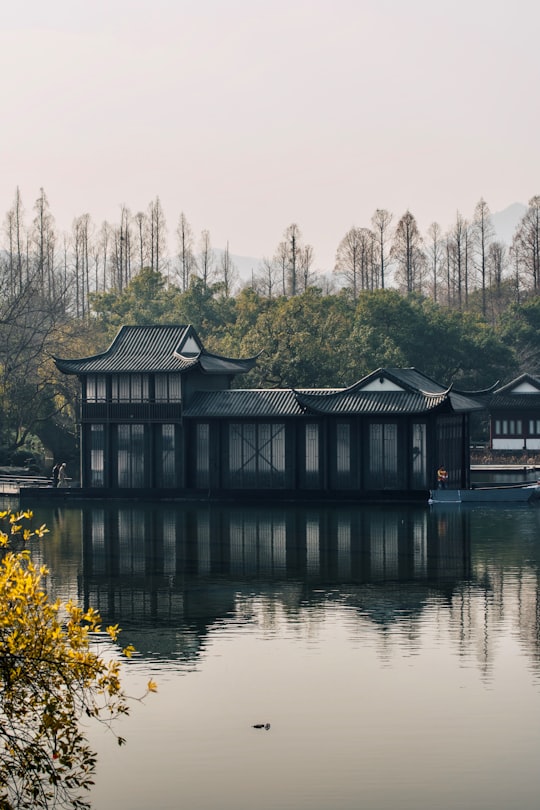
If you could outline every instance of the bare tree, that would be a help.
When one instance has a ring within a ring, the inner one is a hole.
[[[349,288],[352,292],[354,300],[356,300],[360,290],[373,289],[375,285],[376,267],[376,257],[375,252],[377,245],[376,236],[370,229],[353,227],[345,235],[338,246],[334,271],[338,275],[345,279]]]
[[[53,299],[55,295],[54,284],[54,262],[56,238],[54,227],[54,219],[50,211],[49,203],[42,187],[39,196],[34,206],[36,214],[33,223],[32,235],[35,248],[35,268],[40,286],[42,291]]]
[[[382,289],[385,289],[386,278],[390,255],[388,244],[390,240],[390,228],[393,215],[385,209],[376,209],[371,220],[377,246],[379,270],[379,284]]]
[[[301,235],[299,227],[296,223],[292,223],[287,229],[284,234],[287,247],[289,286],[290,295],[295,296],[298,290],[298,278],[300,251],[300,247]]]
[[[426,252],[426,256],[429,272],[431,279],[433,301],[438,302],[438,287],[439,277],[443,266],[444,256],[444,243],[441,226],[437,222],[433,222],[428,229],[428,243]]]
[[[313,247],[308,244],[300,247],[299,258],[299,274],[301,282],[302,290],[304,293],[315,279],[315,275],[311,270],[314,259],[314,254]]]
[[[75,304],[76,316],[84,318],[88,313],[89,306],[90,278],[90,230],[91,220],[89,214],[84,214],[74,219],[72,227],[72,247],[73,275],[75,291]]]
[[[508,259],[506,245],[502,242],[498,241],[492,241],[489,245],[487,257],[487,262],[489,281],[489,285],[494,288],[499,292],[501,287]]]
[[[112,229],[112,247],[111,266],[112,286],[121,291],[124,289],[131,279],[131,263],[132,241],[131,218],[129,209],[123,204],[121,210],[120,226]]]
[[[230,297],[233,285],[237,277],[237,270],[235,265],[230,256],[229,243],[227,240],[226,247],[220,258],[219,267],[219,280],[223,285],[223,290],[226,297]]]
[[[67,291],[69,288],[69,261],[70,239],[69,234],[64,233],[62,239],[62,286],[65,291],[66,289],[66,309],[71,302],[70,297],[67,296]]]
[[[278,246],[273,260],[279,269],[279,273],[281,278],[282,294],[284,297],[287,293],[287,279],[289,263],[289,254],[287,242],[281,241]]]
[[[274,297],[275,291],[280,273],[280,267],[275,257],[271,259],[264,256],[260,264],[258,272],[252,280],[252,285],[255,290],[269,299]]]
[[[109,248],[111,240],[112,232],[111,226],[104,220],[100,229],[97,243],[102,267],[102,290],[105,291],[108,287],[108,274]],[[99,291],[98,272],[96,267],[96,291]]]
[[[212,279],[215,258],[210,239],[210,234],[208,230],[202,230],[200,241],[199,264],[199,272],[205,286],[208,286]]]
[[[197,268],[197,264],[193,249],[193,233],[190,225],[183,211],[180,216],[177,228],[178,248],[179,248],[178,255],[180,267],[179,271],[180,277],[181,289],[185,292],[189,285],[189,279],[192,273],[196,272]]]
[[[166,227],[165,218],[159,198],[157,197],[149,204],[148,217],[149,243],[150,251],[150,267],[158,273],[160,270],[160,264],[166,254]]]
[[[447,235],[447,244],[449,264],[449,303],[456,300],[459,310],[468,305],[469,280],[469,259],[470,233],[468,224],[458,210],[454,226]]]
[[[57,411],[58,406],[57,395],[58,391],[57,380],[50,358],[58,339],[57,327],[64,318],[64,303],[62,295],[56,300],[44,296],[41,291],[41,281],[36,270],[33,278],[26,279],[22,291],[15,289],[12,295],[5,295],[0,298],[0,414],[0,441],[2,446],[14,449],[22,445],[30,433],[39,433],[37,425],[51,419]]]
[[[13,210],[9,210],[6,215],[4,223],[4,231],[8,241],[7,242],[6,260],[7,270],[6,276],[8,281],[8,290],[11,291],[15,289],[15,279],[16,275],[15,268],[15,220]]]
[[[138,211],[134,218],[135,227],[137,236],[138,250],[138,259],[139,269],[141,269],[147,265],[148,261],[148,223],[146,214],[144,212]]]
[[[17,187],[13,204],[6,216],[4,229],[8,240],[8,260],[10,287],[12,291],[19,290],[19,292],[23,290],[25,280],[23,276],[27,271],[24,250],[26,239],[24,224],[24,211],[19,188]]]
[[[407,210],[399,221],[395,231],[391,254],[396,263],[396,278],[407,293],[420,292],[423,286],[425,266],[425,258],[422,248],[422,239],[414,216]]]
[[[508,264],[508,253],[506,245],[502,242],[498,241],[494,241],[489,244],[487,260],[490,283],[490,295],[492,304],[491,309],[491,316],[493,322],[505,304],[506,295],[504,293],[503,282]]]
[[[476,263],[479,273],[482,295],[482,314],[486,314],[487,261],[490,244],[493,237],[493,229],[491,221],[491,215],[489,207],[482,197],[477,204],[475,209],[473,221],[473,232],[474,246],[476,257]]]
[[[521,282],[520,278],[521,268],[521,261],[519,240],[514,236],[513,242],[509,249],[509,263],[512,269],[513,280],[514,284],[514,298],[516,303],[519,304],[520,300]]]
[[[284,282],[284,292],[293,296],[297,295],[299,286],[299,277],[301,269],[302,236],[299,227],[296,223],[292,223],[284,232],[284,242],[280,244],[278,250],[281,254],[282,264],[285,273]]]
[[[529,279],[534,293],[537,293],[540,287],[540,194],[530,199],[527,210],[516,231],[513,242],[514,254],[519,260],[521,275]]]

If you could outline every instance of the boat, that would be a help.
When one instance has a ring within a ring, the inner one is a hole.
[[[435,489],[430,491],[429,504],[443,503],[445,504],[458,503],[526,503],[533,500],[540,499],[540,482],[521,484],[478,487],[470,489]]]

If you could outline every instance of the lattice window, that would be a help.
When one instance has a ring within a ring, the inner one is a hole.
[[[231,487],[250,488],[268,486],[277,487],[284,486],[285,480],[285,428],[284,424],[266,423],[257,424],[249,423],[231,423],[229,427],[229,483]]]

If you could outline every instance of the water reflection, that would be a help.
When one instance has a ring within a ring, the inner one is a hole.
[[[334,601],[345,604],[382,626],[422,612],[426,601],[435,591],[447,601],[462,581],[471,579],[470,518],[460,509],[433,511],[423,507],[284,509],[247,507],[179,508],[175,506],[153,507],[103,506],[82,511],[83,563],[80,584],[84,605],[96,607],[107,622],[121,624],[141,654],[188,660],[196,658],[208,629],[223,620],[245,621],[246,597],[263,592],[284,605],[290,618],[304,606]],[[159,636],[144,633],[144,628],[160,626]]]
[[[538,807],[540,595],[540,508],[364,507],[287,508],[97,505],[36,515],[53,529],[41,550],[51,570],[50,589],[63,599],[76,593],[80,602],[99,608],[104,620],[124,627],[122,643],[133,643],[140,653],[125,670],[132,694],[150,674],[159,682],[159,692],[148,706],[137,707],[127,723],[128,748],[121,752],[99,738],[99,779],[94,794],[95,810],[191,807],[200,810],[250,810],[255,802],[261,810],[354,810],[358,808],[419,810],[475,808],[481,810],[531,809]],[[272,729],[260,735],[253,722],[271,721]]]

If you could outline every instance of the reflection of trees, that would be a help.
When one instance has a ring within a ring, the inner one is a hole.
[[[535,667],[540,663],[540,623],[539,594],[540,546],[538,542],[538,530],[540,522],[540,509],[526,507],[521,509],[506,509],[488,508],[471,510],[468,514],[469,531],[472,538],[471,577],[456,589],[449,606],[449,631],[462,658],[472,658],[488,679],[501,635],[510,632],[512,636],[526,652]]]
[[[500,635],[508,630],[528,654],[535,666],[540,663],[540,642],[539,633],[540,623],[538,570],[530,568],[526,562],[520,570],[505,570],[494,565],[480,566],[473,581],[462,585],[454,595],[449,609],[450,631],[462,657],[467,658],[473,657],[482,670],[485,676],[489,677]]]
[[[455,508],[393,507],[256,507],[164,505],[140,507],[98,504],[81,511],[66,509],[59,515],[42,517],[53,530],[45,548],[47,561],[60,575],[60,585],[72,595],[77,564],[60,562],[80,523],[83,533],[82,571],[78,584],[80,599],[98,609],[107,623],[117,623],[124,628],[124,643],[132,642],[142,655],[180,662],[183,667],[195,667],[214,633],[242,625],[270,634],[290,632],[317,636],[323,623],[337,611],[352,640],[375,630],[385,655],[396,649],[408,654],[422,643],[426,623],[436,624],[440,638],[449,638],[466,665],[480,666],[487,677],[502,634],[510,630],[535,663],[539,657],[538,574],[540,555],[536,540],[540,510],[530,509],[502,511]]]

